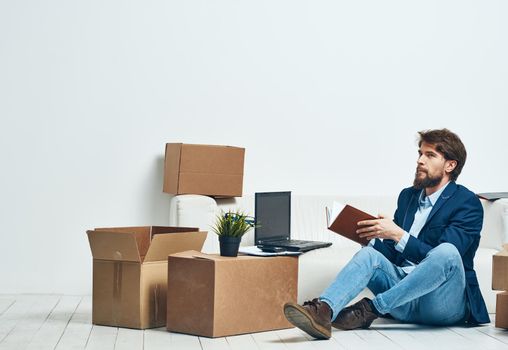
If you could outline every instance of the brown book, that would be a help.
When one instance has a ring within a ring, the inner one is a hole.
[[[356,224],[360,221],[364,220],[377,219],[376,217],[362,211],[354,207],[337,202],[334,202],[333,209],[326,207],[327,223],[328,229],[365,246],[370,242],[365,238],[360,238],[356,231],[360,227]]]

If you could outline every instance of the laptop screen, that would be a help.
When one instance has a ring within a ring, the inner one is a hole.
[[[271,240],[290,240],[290,229],[291,197],[291,192],[264,192],[264,193],[255,193],[255,216],[257,225],[255,228],[255,242],[258,244]]]

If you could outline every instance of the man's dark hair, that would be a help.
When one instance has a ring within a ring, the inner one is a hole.
[[[430,130],[418,131],[420,137],[418,145],[420,147],[423,142],[433,145],[437,151],[443,155],[446,160],[453,160],[457,162],[456,166],[450,174],[450,181],[456,181],[466,161],[467,153],[464,145],[460,139],[456,134],[445,128],[445,129]]]

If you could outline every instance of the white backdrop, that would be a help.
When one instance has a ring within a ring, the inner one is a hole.
[[[47,1],[0,1],[0,78],[1,234],[0,293],[89,293],[91,284],[91,257],[84,230],[98,226],[168,224],[169,196],[162,193],[162,165],[165,142],[226,144],[246,147],[244,192],[283,190],[314,194],[393,194],[411,184],[416,160],[416,132],[421,129],[447,127],[460,134],[468,150],[468,161],[459,181],[475,191],[508,191],[505,156],[508,103],[508,3],[504,1],[431,1],[239,0]]]

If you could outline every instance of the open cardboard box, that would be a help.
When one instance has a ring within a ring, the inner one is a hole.
[[[168,259],[167,328],[170,331],[210,337],[218,337],[294,327],[286,319],[283,312],[283,305],[287,302],[297,302],[298,258],[284,256],[270,257],[239,256],[234,258],[205,254],[195,251],[189,251],[170,255]]]
[[[137,227],[96,228],[87,232],[93,258],[93,291],[92,320],[94,324],[142,329],[165,326],[166,318],[167,260],[168,255],[190,249],[201,250],[207,234],[206,232],[199,232],[198,228],[150,226]]]
[[[243,184],[244,162],[245,149],[237,147],[228,146],[206,145],[175,143],[167,143],[165,153],[164,176],[163,192],[174,194],[198,194],[219,197],[238,197],[242,196]]]

